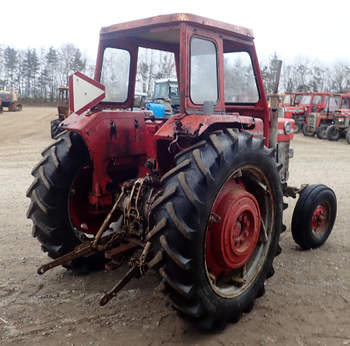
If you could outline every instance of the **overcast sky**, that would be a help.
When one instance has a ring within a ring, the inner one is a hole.
[[[163,1],[113,0],[86,1],[78,0],[16,0],[13,4],[9,1],[8,5],[12,7],[12,15],[2,5],[2,12],[0,22],[0,44],[7,45],[20,49],[57,47],[65,43],[72,43],[93,59],[96,55],[100,27],[113,24],[157,15],[181,12],[186,13],[191,13],[242,26],[252,29],[255,36],[255,42],[259,58],[266,58],[276,51],[282,59],[291,60],[299,56],[308,56],[312,60],[317,59],[322,62],[350,61],[349,34],[350,10],[350,2],[346,0],[321,1],[295,0],[288,1],[258,0],[203,1],[177,0]]]

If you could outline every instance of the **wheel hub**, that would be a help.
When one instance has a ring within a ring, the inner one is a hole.
[[[261,221],[259,206],[254,196],[245,189],[243,185],[237,184],[230,179],[223,187],[220,192],[213,207],[212,212],[219,217],[220,221],[210,225],[208,229],[208,233],[206,243],[206,248],[207,264],[209,271],[217,277],[223,272],[230,271],[233,269],[241,268],[250,258],[255,248],[259,238]]]
[[[312,228],[316,233],[322,231],[326,214],[326,211],[324,207],[325,206],[319,205],[315,210],[312,217]]]

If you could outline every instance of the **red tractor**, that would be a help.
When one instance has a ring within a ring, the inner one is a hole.
[[[299,104],[295,102],[295,96],[292,94],[286,95],[286,96],[283,101],[283,104],[281,109],[283,110],[282,114],[284,118],[289,119],[293,119],[295,122],[294,132],[299,133],[302,129],[304,123],[305,107],[303,106],[299,106],[300,102],[302,101],[304,97],[310,95],[307,93],[303,93],[302,95],[298,97]]]
[[[26,194],[32,201],[26,215],[33,221],[33,234],[53,261],[40,267],[39,274],[59,265],[75,271],[88,271],[103,264],[108,271],[128,261],[129,269],[113,288],[101,298],[100,304],[105,305],[132,278],[141,277],[151,268],[160,275],[162,289],[169,294],[181,316],[185,317],[199,327],[210,330],[224,327],[229,322],[238,321],[242,314],[251,310],[256,299],[264,294],[265,280],[274,274],[273,260],[280,252],[279,235],[286,228],[282,223],[282,214],[287,205],[282,198],[300,196],[293,214],[292,233],[296,242],[304,249],[315,248],[323,244],[331,232],[336,216],[336,198],[334,192],[324,185],[306,185],[299,188],[287,185],[289,159],[292,153],[290,142],[293,136],[293,120],[277,118],[277,109],[273,107],[270,115],[267,105],[252,33],[247,29],[190,14],[172,14],[102,28],[101,32],[94,81],[78,73],[70,78],[70,98],[73,112],[61,125],[65,130],[42,152],[43,158],[33,169],[34,180]],[[175,61],[180,101],[179,111],[168,119],[155,117],[150,111],[133,110],[139,52],[140,48],[157,49],[171,53]],[[93,101],[86,96],[91,92],[95,97]]]
[[[306,94],[305,92],[286,92],[284,95],[282,103],[283,107],[294,107],[298,106],[301,100],[302,96]]]
[[[337,141],[343,134],[350,145],[350,93],[347,94],[342,94],[340,104],[339,110],[335,111],[332,124],[327,127],[326,131],[326,137],[331,141]]]
[[[303,128],[303,134],[306,136],[313,136],[316,134],[319,139],[326,139],[327,137],[326,133],[327,129],[332,123],[336,110],[340,108],[341,101],[342,97],[340,94],[335,94],[331,95],[326,95],[325,97],[326,107],[320,111],[316,112],[311,112],[306,115],[306,119]]]
[[[314,92],[307,94],[303,95],[298,106],[294,107],[290,107],[285,110],[285,118],[291,118],[295,120],[295,132],[299,132],[303,130],[304,124],[305,124],[307,115],[313,112],[320,112],[326,107],[327,101],[327,97],[332,93],[322,92]]]

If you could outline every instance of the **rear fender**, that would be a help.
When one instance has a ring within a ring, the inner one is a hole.
[[[151,141],[145,139],[145,112],[107,111],[99,111],[94,113],[84,113],[80,115],[73,113],[63,121],[62,126],[64,129],[78,133],[84,141],[87,147],[93,167],[92,191],[89,198],[91,204],[100,209],[112,203],[112,194],[109,185],[112,181],[111,177],[107,172],[112,168],[117,170],[122,168],[124,170],[135,168],[136,170],[140,166],[144,167],[144,163],[147,150],[151,152],[154,146]],[[148,143],[149,147],[145,144]]]
[[[244,129],[252,133],[256,138],[264,138],[263,125],[263,119],[246,116],[240,116],[239,114],[223,115],[214,115],[192,114],[189,115],[179,115],[171,117],[158,131],[155,135],[158,139],[168,139],[169,137],[174,138],[178,135],[181,135],[196,138],[204,134],[213,130],[227,128],[235,128]]]

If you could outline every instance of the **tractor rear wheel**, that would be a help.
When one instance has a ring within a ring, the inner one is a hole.
[[[48,253],[51,258],[56,258],[73,250],[76,245],[92,237],[103,220],[103,217],[89,214],[88,200],[89,184],[91,184],[91,169],[88,151],[81,137],[77,133],[65,132],[52,144],[42,152],[43,158],[31,172],[35,179],[27,191],[27,195],[31,200],[27,213],[27,217],[32,219],[33,225],[32,233],[41,243],[43,251]],[[87,272],[100,266],[103,258],[99,255],[71,261],[66,267],[77,272]]]
[[[255,139],[249,134],[228,129],[210,134],[208,138],[179,153],[176,158],[176,166],[162,177],[165,193],[152,205],[154,225],[147,238],[152,242],[152,257],[148,263],[149,267],[157,269],[162,278],[165,290],[169,292],[175,307],[183,317],[189,319],[201,329],[223,329],[228,322],[237,322],[244,312],[249,312],[253,307],[255,299],[264,294],[264,281],[273,274],[273,261],[278,252],[280,231],[282,227],[282,194],[279,174],[273,156],[273,151],[265,147],[263,139]]]
[[[321,184],[319,185],[309,185],[301,192],[293,213],[292,222],[292,236],[296,243],[304,249],[316,248],[322,245],[327,239],[332,230],[335,221],[337,209],[337,203],[335,194],[330,188]]]
[[[328,126],[327,124],[322,124],[317,128],[316,133],[317,137],[320,139],[327,139],[327,132],[326,134]]]
[[[61,122],[61,120],[59,119],[55,119],[50,122],[51,128],[51,138],[54,139],[64,130],[58,126]]]
[[[336,127],[335,125],[330,125],[327,129],[326,133],[328,140],[333,141],[338,141],[340,138],[340,132]]]

